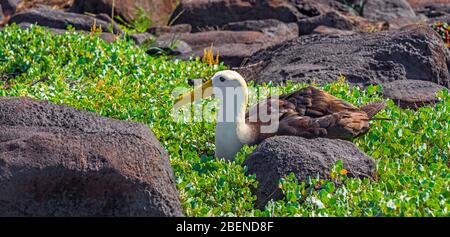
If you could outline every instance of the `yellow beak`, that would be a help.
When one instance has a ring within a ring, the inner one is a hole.
[[[201,99],[206,98],[212,96],[213,92],[212,85],[212,80],[208,80],[208,81],[204,83],[190,92],[183,95],[177,98],[174,105],[175,108],[179,108],[186,104],[192,103]]]

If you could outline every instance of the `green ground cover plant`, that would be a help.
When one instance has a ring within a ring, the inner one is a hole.
[[[136,12],[136,19],[130,23],[128,23],[121,18],[120,16],[116,16],[112,13],[113,18],[114,18],[116,23],[127,33],[131,34],[136,33],[143,33],[147,31],[153,24],[151,20],[146,14],[143,8],[138,8]]]
[[[450,30],[450,26],[445,22],[436,22],[431,25],[431,26],[441,37],[444,41],[446,46],[449,47],[450,45],[450,36],[449,34]]]
[[[55,36],[39,26],[23,30],[13,24],[0,31],[0,96],[28,96],[91,111],[112,118],[142,122],[151,128],[169,154],[183,208],[187,216],[450,216],[450,162],[450,94],[446,91],[439,93],[440,102],[434,107],[423,107],[416,111],[398,108],[392,101],[388,101],[389,107],[379,116],[393,119],[389,121],[374,121],[372,129],[367,135],[354,140],[358,147],[374,158],[377,164],[377,176],[375,180],[362,180],[346,178],[342,172],[342,163],[338,162],[332,172],[332,177],[343,185],[315,177],[300,183],[292,175],[280,180],[280,186],[286,195],[286,199],[270,202],[262,211],[254,208],[255,197],[250,190],[258,185],[254,176],[247,176],[241,164],[254,147],[244,147],[234,163],[214,158],[214,122],[176,123],[171,116],[174,98],[171,92],[178,86],[188,87],[188,78],[209,78],[216,71],[226,68],[222,65],[209,65],[202,63],[200,59],[189,61],[179,61],[164,56],[152,57],[129,41],[120,39],[110,45],[97,37],[73,32]],[[342,80],[321,87],[325,90],[356,105],[380,99],[381,87],[370,86],[364,90],[349,85]],[[301,88],[306,85],[289,83],[283,86],[249,84],[250,87],[276,88],[285,93]]]

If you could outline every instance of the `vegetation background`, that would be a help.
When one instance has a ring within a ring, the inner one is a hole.
[[[0,80],[0,96],[28,96],[95,112],[111,118],[143,122],[151,128],[170,155],[171,164],[175,172],[177,185],[186,216],[449,216],[450,202],[450,135],[450,96],[448,90],[438,94],[441,101],[434,107],[423,107],[417,110],[400,109],[391,101],[381,116],[391,118],[393,121],[376,121],[368,135],[353,140],[363,151],[376,160],[378,176],[376,180],[347,179],[340,171],[343,165],[338,162],[332,174],[334,181],[326,181],[316,176],[305,182],[298,182],[292,175],[280,180],[280,186],[286,195],[285,199],[270,203],[262,210],[254,209],[255,196],[250,192],[257,184],[255,177],[245,175],[245,168],[241,167],[243,160],[255,147],[245,147],[234,162],[225,161],[214,158],[214,123],[181,124],[172,120],[171,111],[173,104],[172,90],[179,86],[189,87],[188,78],[207,78],[226,66],[213,63],[205,63],[200,59],[189,61],[173,60],[165,56],[149,56],[129,40],[120,38],[113,43],[107,43],[97,37],[95,32],[89,35],[71,31],[57,36],[43,28],[34,26],[25,30],[11,24],[0,31],[0,72],[4,73]],[[321,87],[326,91],[357,105],[379,99],[381,87],[370,86],[365,90],[350,86],[343,78],[337,82]],[[289,83],[277,89],[283,92],[290,92],[306,85]],[[258,85],[250,84],[250,87],[275,87],[270,84]]]

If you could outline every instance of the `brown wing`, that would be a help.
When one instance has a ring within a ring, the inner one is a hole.
[[[246,116],[246,122],[252,129],[257,138],[253,143],[258,143],[269,137],[277,135],[284,135],[301,136],[307,138],[313,138],[322,137],[334,139],[350,139],[366,133],[369,129],[369,120],[377,113],[386,106],[385,102],[381,101],[370,103],[360,108],[335,97],[329,94],[324,91],[310,86],[287,95],[280,96],[278,100],[271,98],[262,101],[249,110]],[[261,128],[274,121],[274,115],[278,121],[278,130],[268,133],[262,132]],[[266,112],[260,113],[263,108]]]
[[[280,120],[284,117],[291,114],[297,114],[301,116],[308,116],[314,118],[316,118],[335,113],[345,111],[359,111],[359,109],[353,105],[330,94],[324,91],[311,86],[307,87],[286,95],[282,95],[277,99],[270,97],[265,100],[261,101],[250,109],[246,114],[247,122],[251,117],[253,122],[260,121],[267,121],[261,118],[261,111],[263,110],[267,111],[267,114],[275,114],[279,116]],[[274,106],[274,102],[278,104],[278,107]]]
[[[330,94],[324,91],[311,86],[310,86],[287,95],[280,96],[280,100],[286,101],[284,103],[289,103],[295,107],[296,112],[303,116],[307,116],[315,118],[320,117],[331,114],[344,111],[356,111],[359,109],[353,105]]]
[[[281,120],[279,124],[279,129],[276,135],[284,135],[299,136],[307,138],[313,138],[322,137],[334,139],[343,139],[347,140],[365,133],[369,130],[369,118],[365,112],[357,111],[344,111],[328,115],[318,118],[314,118],[306,116],[301,116],[297,114],[293,114]]]

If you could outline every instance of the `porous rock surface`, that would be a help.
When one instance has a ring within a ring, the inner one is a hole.
[[[134,122],[120,121],[102,117],[92,113],[54,104],[44,101],[38,101],[22,97],[0,97],[0,216],[20,216],[24,217],[39,216],[179,216],[183,215],[176,188],[173,172],[166,152],[147,126]]]
[[[344,75],[348,82],[359,85],[380,84],[397,80],[421,80],[433,82],[446,87],[450,87],[449,63],[450,55],[438,34],[428,26],[418,25],[412,25],[396,31],[389,31],[373,33],[356,33],[348,35],[324,34],[309,35],[297,38],[260,51],[249,58],[248,65],[258,65],[250,68],[251,72],[249,80],[253,80],[258,83],[268,82],[283,83],[289,80],[296,82],[315,82],[322,84],[332,82],[338,79],[340,75]]]
[[[280,178],[283,178],[293,172],[299,181],[306,181],[308,177],[314,178],[319,177],[325,179],[329,178],[330,171],[337,161],[342,160],[344,169],[348,171],[348,176],[358,178],[372,178],[375,174],[375,161],[362,152],[352,143],[348,141],[328,139],[324,138],[313,139],[309,139],[293,136],[280,136],[267,139],[260,144],[244,161],[243,166],[247,166],[248,169],[247,174],[255,174],[258,182],[258,187],[254,192],[257,197],[256,203],[257,207],[263,208],[268,201],[281,199],[284,196],[278,186]]]

